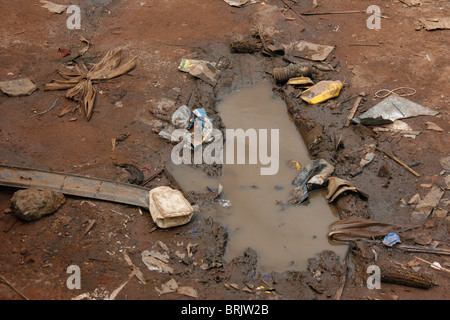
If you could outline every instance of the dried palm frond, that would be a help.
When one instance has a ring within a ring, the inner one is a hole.
[[[102,60],[89,69],[86,66],[82,61],[78,62],[72,70],[57,71],[64,80],[57,80],[45,85],[44,90],[57,90],[68,89],[66,97],[80,103],[83,107],[86,119],[90,120],[93,112],[97,91],[94,84],[103,81],[109,80],[124,74],[131,70],[135,67],[137,56],[122,64],[122,51],[124,47],[119,47],[112,50],[105,55]]]

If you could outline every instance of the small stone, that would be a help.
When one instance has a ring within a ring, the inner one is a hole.
[[[385,177],[389,178],[391,175],[389,170],[387,166],[388,165],[383,164],[380,168],[378,174],[379,177]]]
[[[20,191],[15,192],[11,200],[11,209],[13,214],[20,219],[27,221],[37,220],[58,210],[65,202],[65,198],[63,194],[51,190],[30,188],[32,189],[18,190]]]
[[[26,78],[25,78],[23,79],[14,80],[10,81],[0,82],[0,90],[9,96],[22,96],[31,95],[36,89],[37,91],[37,87],[30,79]]]

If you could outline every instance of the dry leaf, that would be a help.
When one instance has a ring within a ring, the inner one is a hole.
[[[137,56],[122,64],[122,53],[123,47],[119,47],[107,53],[101,61],[93,66],[89,71],[83,62],[79,62],[72,70],[59,71],[59,75],[66,80],[58,80],[45,85],[44,90],[61,90],[68,89],[66,97],[80,103],[83,107],[86,119],[89,121],[93,113],[97,92],[93,84],[103,81],[112,79],[128,72],[134,68]],[[84,38],[79,39],[88,45],[77,53],[78,56],[83,54],[89,49],[90,43]]]
[[[427,128],[428,130],[432,130],[436,131],[443,132],[443,129],[435,124],[436,123],[430,122],[426,122]]]

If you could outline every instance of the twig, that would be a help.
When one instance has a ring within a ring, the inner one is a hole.
[[[350,254],[351,250],[350,246],[348,246],[345,258],[345,268],[344,273],[341,279],[341,284],[339,288],[336,293],[335,300],[340,300],[344,289],[347,278],[348,264]]]
[[[432,268],[436,269],[437,270],[445,272],[449,274],[450,274],[450,270],[442,267],[440,266],[436,266],[435,264],[420,258],[416,256],[414,256],[415,258],[432,266]]]
[[[376,146],[376,150],[377,150],[384,153],[384,154],[398,163],[402,166],[406,168],[407,170],[413,174],[418,177],[420,177],[420,175],[409,167],[409,166],[404,163],[395,156],[390,154],[383,150],[377,147]]]
[[[30,300],[29,298],[24,295],[17,289],[2,275],[0,275],[0,283],[3,283],[7,285],[12,289],[24,299],[26,300]]]
[[[113,291],[109,297],[109,300],[115,300],[115,299],[120,292],[131,279],[136,275],[137,271],[138,270],[134,269],[133,270],[126,281],[119,286],[118,288]]]
[[[347,127],[349,126],[351,121],[354,116],[365,93],[360,93],[356,100],[355,101],[352,109],[346,121],[344,126]]]
[[[349,46],[379,46],[382,44],[362,44],[353,43],[349,44]]]
[[[434,254],[445,255],[450,255],[450,250],[448,249],[432,249],[424,247],[415,246],[403,245],[398,245],[394,248],[407,252],[424,253]]]
[[[90,219],[89,224],[83,234],[81,235],[80,240],[92,229],[96,221],[95,219],[92,220],[91,221]]]
[[[302,20],[308,23],[309,25],[309,22],[305,20],[302,16],[302,14],[298,12],[288,3],[284,0],[282,0],[285,5],[291,10]]]
[[[135,272],[134,276],[136,276],[136,277],[142,284],[146,284],[146,282],[144,276],[138,267],[134,265],[134,264],[131,260],[125,250],[123,253],[125,259],[129,266],[131,266]]]
[[[35,117],[35,116],[44,114],[50,111],[55,107],[56,103],[57,102],[59,98],[57,98],[53,104],[49,109],[39,113],[33,115],[30,117]]]
[[[358,11],[354,10],[356,11],[343,11],[325,12],[315,12],[305,13],[301,13],[301,15],[322,15],[339,14],[347,14],[360,13],[364,13],[367,11]]]
[[[164,170],[164,166],[163,168],[161,168],[153,174],[140,185],[144,186],[151,181]]]

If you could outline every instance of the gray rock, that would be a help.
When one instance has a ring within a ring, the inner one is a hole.
[[[9,96],[22,96],[31,95],[36,89],[37,91],[37,87],[30,79],[26,78],[25,78],[23,79],[14,80],[10,81],[0,82],[0,90]]]
[[[63,194],[51,190],[43,189],[42,190],[33,188],[31,189],[20,190],[15,192],[11,200],[11,210],[13,214],[21,220],[30,221],[37,220],[58,210],[65,202],[65,198]]]

